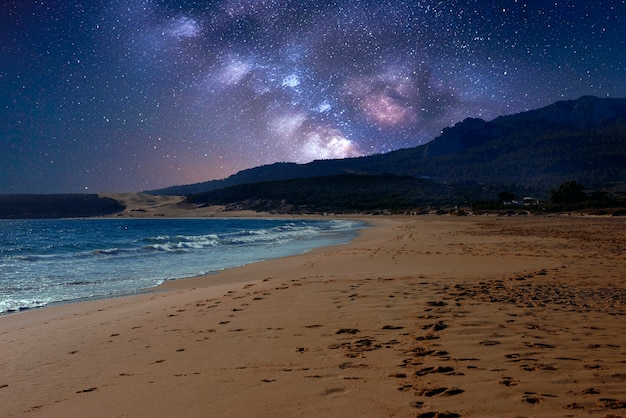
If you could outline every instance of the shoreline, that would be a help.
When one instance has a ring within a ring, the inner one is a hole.
[[[184,276],[160,280],[162,283],[144,288],[107,294],[88,296],[72,299],[52,301],[40,306],[21,307],[16,309],[0,312],[0,317],[8,316],[61,305],[94,301],[104,299],[114,299],[156,292],[166,291],[170,288],[176,288],[181,286],[172,286],[168,283],[180,280],[196,279],[206,281],[226,270],[239,268],[249,264],[305,254],[319,248],[323,248],[346,244],[356,238],[362,229],[366,228],[371,224],[365,219],[353,217],[340,219],[336,218],[312,217],[273,217],[260,215],[256,217],[212,217],[208,218],[190,217],[182,217],[178,216],[169,218],[157,217],[126,217],[66,218],[61,221],[82,220],[130,220],[143,221],[152,219],[156,221],[171,220],[188,220],[192,221],[205,219],[214,220],[243,220],[248,219],[256,221],[262,220],[291,222],[300,220],[304,222],[317,221],[330,221],[335,220],[352,222],[357,225],[351,225],[350,229],[342,232],[341,238],[335,239],[340,243],[321,243],[317,246],[300,253],[296,252],[288,255],[269,255],[269,258],[253,261],[248,261],[244,263],[189,276]]]
[[[239,278],[237,273],[231,274],[230,270],[236,270],[250,267],[254,270],[256,265],[268,262],[272,262],[306,255],[318,251],[322,251],[351,244],[354,240],[358,239],[362,231],[372,226],[371,219],[363,217],[346,217],[337,219],[361,222],[363,225],[353,230],[354,236],[351,240],[345,243],[326,245],[316,247],[303,253],[270,258],[207,273],[189,277],[184,277],[166,280],[161,284],[132,292],[115,295],[104,295],[61,301],[55,301],[39,307],[25,308],[15,311],[0,312],[0,319],[10,316],[35,312],[41,310],[69,305],[111,300],[147,295],[175,290],[185,290],[199,286],[206,287],[247,284],[251,282],[248,278]],[[247,218],[244,214],[241,218],[237,217],[211,218],[212,219],[266,219],[291,220],[291,218],[275,217],[266,217],[259,213],[258,217]],[[330,220],[334,218],[321,217],[298,217],[293,220]],[[177,217],[167,218],[133,218],[126,219],[203,219],[194,217],[186,218]],[[122,218],[105,218],[95,218],[96,219],[124,219]]]
[[[239,278],[242,276],[247,276],[236,271],[231,273],[231,270],[237,270],[247,268],[254,271],[260,271],[259,266],[265,263],[270,263],[289,260],[290,258],[310,255],[314,255],[318,252],[326,252],[331,250],[336,247],[350,246],[361,237],[364,231],[375,226],[375,222],[370,219],[362,217],[348,217],[339,219],[359,222],[363,225],[351,231],[354,235],[348,242],[337,244],[325,245],[314,248],[303,253],[267,259],[221,270],[202,275],[181,278],[172,280],[168,280],[153,288],[156,291],[168,291],[182,289],[186,289],[199,286],[223,285],[228,284],[247,283],[246,279]],[[305,220],[329,220],[334,218],[294,218]],[[275,219],[285,219],[283,218],[272,218]],[[206,282],[210,280],[210,284]]]
[[[365,218],[372,223],[348,244],[317,248],[304,254],[250,264],[207,276],[170,281],[167,291],[56,306],[0,317],[0,400],[7,416],[232,416],[275,416],[277,409],[284,416],[435,416],[578,416],[602,416],[625,411],[626,341],[622,331],[626,305],[626,238],[621,236],[625,219],[452,217],[391,217]]]

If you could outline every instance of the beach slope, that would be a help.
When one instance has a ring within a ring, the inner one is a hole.
[[[218,417],[416,416],[421,417],[626,416],[626,337],[623,332],[626,309],[626,218],[547,217],[420,217],[369,218],[371,226],[350,244],[319,249],[303,255],[262,262],[210,276],[169,282],[160,291],[135,296],[55,306],[0,318],[0,402],[3,417],[213,416]]]

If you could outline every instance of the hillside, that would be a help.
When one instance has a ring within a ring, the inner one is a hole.
[[[544,193],[567,180],[574,180],[593,188],[601,189],[616,183],[626,182],[626,99],[603,99],[587,96],[576,100],[558,102],[544,108],[498,118],[491,121],[469,118],[443,131],[441,135],[429,143],[418,147],[394,151],[387,154],[337,160],[315,161],[307,164],[279,163],[244,170],[225,179],[150,191],[153,194],[188,195],[246,183],[347,174],[391,174],[430,179],[438,183],[461,185],[479,184]]]
[[[106,197],[101,197],[95,194],[50,194],[48,195],[0,195],[0,219],[22,219],[45,218],[62,218],[87,217],[109,215],[123,210],[124,206],[118,201],[114,199]]]
[[[238,185],[189,196],[186,203],[210,205],[225,205],[229,209],[245,209],[259,211],[273,211],[285,213],[313,213],[330,212],[335,213],[385,211],[405,211],[420,207],[436,207],[452,204],[455,200],[462,201],[465,197],[458,195],[453,187],[438,184],[428,180],[414,178],[409,176],[386,175],[353,175],[321,176],[312,178],[283,180]]]

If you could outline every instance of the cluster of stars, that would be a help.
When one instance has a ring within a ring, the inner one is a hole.
[[[241,169],[281,161],[307,162],[316,159],[352,157],[420,145],[434,138],[442,129],[470,116],[488,119],[586,95],[626,97],[626,47],[622,29],[626,23],[625,0],[575,1],[571,0],[486,2],[478,0],[394,0],[387,2],[368,0],[96,0],[79,4],[44,0],[9,0],[0,5],[0,147],[0,193],[103,191],[136,191],[223,178]]]

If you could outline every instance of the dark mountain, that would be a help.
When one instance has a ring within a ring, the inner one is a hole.
[[[44,218],[66,218],[100,216],[116,213],[124,209],[124,206],[116,200],[105,197],[101,197],[95,194],[51,194],[47,195],[0,195],[0,219],[21,219]]]
[[[177,186],[153,191],[149,193],[187,195],[246,183],[347,174],[390,174],[428,179],[438,183],[461,185],[473,185],[480,184],[519,190],[531,190],[545,193],[566,180],[574,180],[589,187],[602,188],[610,184],[626,182],[626,99],[612,99],[586,96],[576,100],[559,102],[540,109],[497,118],[491,121],[469,118],[443,131],[441,135],[425,145],[378,155],[349,159],[316,161],[306,164],[280,163],[244,170],[225,179],[184,186]]]

